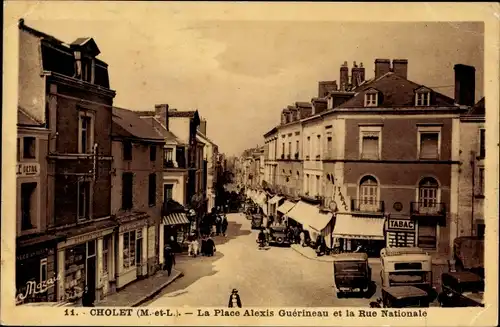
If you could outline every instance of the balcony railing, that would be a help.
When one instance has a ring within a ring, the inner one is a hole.
[[[351,199],[351,207],[353,212],[366,213],[384,213],[385,209],[384,205],[384,201],[378,201],[366,199]]]
[[[172,160],[168,160],[164,159],[163,166],[165,168],[174,168],[175,166],[173,161]]]
[[[299,153],[295,153],[294,157],[296,161],[297,160],[299,159]]]
[[[445,203],[434,202],[430,201],[426,201],[422,202],[410,202],[410,214],[414,216],[446,216],[446,208]]]

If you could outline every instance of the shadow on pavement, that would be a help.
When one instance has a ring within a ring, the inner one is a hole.
[[[216,245],[221,245],[226,243],[236,238],[241,236],[245,236],[251,234],[251,230],[245,230],[241,229],[242,226],[243,225],[235,222],[228,222],[228,227],[226,232],[226,236],[218,235],[220,236],[214,236],[213,239],[215,241]]]

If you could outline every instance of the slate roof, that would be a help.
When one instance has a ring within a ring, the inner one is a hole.
[[[196,115],[196,111],[180,111],[173,109],[169,109],[169,117],[179,117],[192,118]],[[155,111],[136,111],[136,114],[140,116],[154,116],[156,115]]]
[[[18,107],[17,116],[18,116],[18,120],[17,124],[20,125],[25,125],[36,126],[43,125],[43,123],[32,117],[24,110],[20,107]]]
[[[485,97],[484,97],[476,103],[466,115],[469,116],[485,116]]]
[[[164,138],[148,124],[144,121],[133,111],[125,109],[113,107],[113,135],[115,136],[128,137],[151,140],[152,141],[164,141]]]
[[[149,117],[145,117],[139,118],[143,121],[159,135],[163,137],[167,141],[173,142],[180,145],[182,143],[177,137],[175,134],[167,130],[166,129],[165,127],[159,120],[152,116],[147,116]]]
[[[391,72],[389,72],[377,79],[363,84],[356,89],[356,94],[350,99],[339,106],[338,108],[360,108],[364,107],[364,96],[367,91],[371,89],[377,90],[379,95],[379,108],[396,107],[415,107],[415,91],[423,86],[413,82]],[[431,95],[431,106],[454,106],[454,99],[448,97],[432,90]]]
[[[296,102],[295,105],[297,107],[299,107],[312,108],[312,104],[308,102]]]

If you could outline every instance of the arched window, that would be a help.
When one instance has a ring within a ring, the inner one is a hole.
[[[426,177],[421,180],[419,184],[419,208],[434,208],[437,206],[438,198],[439,185],[435,179],[430,177]]]
[[[378,206],[378,188],[379,186],[377,180],[372,176],[366,176],[361,179],[359,187],[359,205],[361,211],[370,211],[377,210]]]

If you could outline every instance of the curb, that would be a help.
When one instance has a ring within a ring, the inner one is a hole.
[[[133,307],[137,307],[144,303],[148,301],[158,294],[165,288],[179,278],[183,277],[184,273],[181,271],[177,271],[177,275],[174,275],[173,278],[168,281],[164,283],[158,288],[152,292],[129,306]]]
[[[324,259],[320,257],[314,258],[315,257],[310,257],[295,248],[296,247],[291,246],[291,247],[294,251],[307,258],[311,260],[313,260],[323,262],[333,262],[333,260]]]

